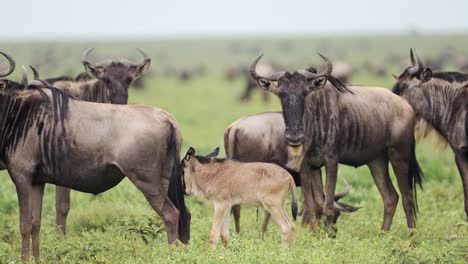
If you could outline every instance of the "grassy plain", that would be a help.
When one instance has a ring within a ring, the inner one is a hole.
[[[212,220],[213,209],[211,204],[195,197],[188,197],[187,201],[192,214],[192,235],[190,246],[171,247],[167,245],[161,222],[144,198],[127,179],[108,192],[95,196],[88,194],[73,192],[66,239],[59,235],[55,226],[55,194],[53,186],[46,186],[41,234],[42,263],[314,263],[466,263],[468,259],[468,227],[463,208],[463,194],[461,182],[450,150],[440,150],[425,141],[417,146],[417,157],[425,174],[424,190],[419,192],[419,209],[418,228],[413,231],[407,230],[403,211],[399,203],[391,231],[385,234],[379,232],[383,216],[382,200],[366,167],[355,168],[340,166],[339,175],[347,178],[353,189],[345,199],[348,203],[362,207],[358,212],[340,217],[337,239],[329,239],[319,232],[312,234],[297,222],[296,243],[291,252],[280,247],[280,236],[276,225],[271,224],[265,241],[260,238],[262,211],[256,221],[256,207],[246,207],[242,211],[241,235],[233,234],[230,249],[224,249],[221,245],[214,251],[208,247],[208,236]],[[38,65],[44,76],[53,76],[71,72],[74,76],[82,69],[79,63],[79,54],[87,47],[96,46],[95,54],[101,59],[109,55],[139,59],[133,47],[143,47],[153,59],[152,68],[155,72],[146,82],[144,91],[130,91],[130,103],[153,105],[169,111],[176,117],[183,133],[183,153],[191,145],[204,154],[218,146],[222,147],[224,129],[233,121],[244,115],[281,109],[278,100],[272,97],[265,105],[257,92],[251,102],[242,103],[238,100],[244,85],[244,80],[226,81],[223,75],[225,68],[240,63],[250,63],[259,52],[264,52],[266,61],[276,61],[303,68],[310,65],[322,66],[315,52],[320,51],[334,60],[349,61],[357,71],[350,83],[392,87],[391,73],[399,74],[404,68],[392,64],[386,77],[379,78],[360,70],[364,60],[373,59],[384,63],[389,53],[408,55],[410,46],[416,48],[424,58],[435,56],[445,47],[453,47],[460,54],[468,54],[466,35],[412,36],[394,36],[365,37],[304,37],[252,39],[208,39],[128,41],[36,43],[28,42],[20,43],[8,42],[1,44],[1,50],[11,53],[19,64],[30,64],[48,49],[56,50],[52,56],[60,60],[55,66]],[[17,198],[14,186],[7,173],[2,171],[0,178],[0,263],[19,263],[20,241]],[[162,75],[161,70],[167,65],[192,67],[200,64],[206,65],[206,74],[186,82]],[[238,45],[240,50],[237,55],[232,52]],[[288,49],[279,48],[287,42]],[[12,78],[18,79],[18,70]]]

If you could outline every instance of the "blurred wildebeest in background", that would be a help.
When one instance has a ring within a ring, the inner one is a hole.
[[[292,176],[297,187],[301,186],[300,175],[298,172],[286,168],[288,157],[287,143],[284,136],[285,126],[283,117],[280,112],[269,112],[243,117],[235,121],[225,130],[224,137],[224,145],[227,158],[237,160],[244,162],[263,162],[274,163],[286,169]],[[343,192],[335,194],[335,224],[341,212],[356,212],[358,208],[339,202],[339,200],[349,193],[349,186]],[[240,233],[240,205],[234,205],[232,208],[235,221],[236,233]],[[310,214],[303,214],[303,225],[310,222]],[[311,201],[306,201],[307,204],[315,205]]]
[[[412,49],[410,54],[411,66],[405,69],[402,74],[398,77],[397,81],[393,88],[393,92],[400,95],[408,101],[416,112],[420,122],[418,128],[421,129],[419,134],[424,137],[434,130],[440,135],[442,139],[449,143],[455,155],[455,159],[463,184],[465,208],[465,212],[468,220],[468,75],[455,72],[433,72],[430,68],[425,66],[419,56],[414,56]]]
[[[414,229],[417,209],[416,185],[422,183],[422,174],[415,156],[415,142],[414,135],[415,113],[406,101],[384,88],[353,86],[348,87],[332,75],[333,66],[324,56],[320,55],[327,62],[327,68],[319,73],[303,70],[292,73],[286,72],[278,72],[269,76],[260,75],[256,70],[256,65],[262,56],[258,57],[252,64],[250,73],[261,88],[278,96],[281,101],[283,115],[285,122],[285,137],[288,144],[288,167],[301,172],[301,181],[304,195],[317,203],[326,217],[327,227],[332,226],[335,217],[334,199],[339,163],[357,167],[367,164],[384,201],[384,220],[381,229],[389,231],[398,201],[398,196],[391,181],[388,171],[388,162],[391,161],[403,199],[403,205],[407,220],[407,226]],[[326,166],[326,180],[325,197],[323,194],[321,166]]]
[[[225,74],[225,78],[228,80],[233,80],[240,77],[245,79],[245,87],[244,91],[240,97],[240,101],[250,101],[252,96],[252,92],[256,89],[254,89],[257,85],[255,80],[250,76],[249,71],[249,66],[245,65],[238,65],[240,66],[228,68]],[[268,75],[274,73],[274,67],[270,64],[258,64],[258,70],[262,72],[264,75]],[[269,93],[262,91],[262,98],[265,103],[269,100]]]

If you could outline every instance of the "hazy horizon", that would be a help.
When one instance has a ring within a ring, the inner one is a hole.
[[[82,39],[131,39],[164,38],[230,37],[286,36],[307,35],[344,35],[395,34],[413,32],[430,33],[468,33],[468,20],[463,18],[468,7],[468,1],[456,0],[432,3],[420,0],[408,2],[401,0],[386,1],[358,0],[351,2],[333,1],[321,2],[298,0],[285,2],[272,0],[224,2],[212,0],[201,0],[194,2],[172,1],[172,2],[137,0],[131,2],[118,0],[112,1],[102,1],[82,0],[78,2],[66,2],[58,0],[48,0],[31,2],[19,0],[3,3],[3,19],[11,23],[0,32],[0,39],[7,40],[61,39],[65,40]]]

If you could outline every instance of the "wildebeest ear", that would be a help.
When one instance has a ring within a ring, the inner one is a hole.
[[[320,77],[313,79],[309,82],[310,84],[310,89],[313,90],[317,90],[323,88],[326,83],[328,79],[328,77],[326,76],[320,76]]]
[[[350,213],[355,212],[360,209],[360,207],[356,207],[343,203],[339,202],[335,202],[335,208],[342,212]]]
[[[103,77],[104,73],[104,68],[100,66],[96,66],[91,64],[87,62],[84,62],[84,66],[87,73],[92,76],[99,79]]]
[[[187,152],[184,158],[184,159],[188,161],[191,157],[195,155],[195,149],[192,147],[190,147]]]
[[[421,72],[420,77],[420,78],[422,82],[426,82],[428,81],[432,78],[433,74],[432,70],[428,68],[426,68]]]
[[[5,90],[6,90],[7,86],[8,86],[8,82],[5,80],[0,80],[0,91]]]
[[[218,156],[219,152],[219,147],[218,147],[216,148],[215,148],[212,152],[207,155],[206,154],[206,158],[211,158],[209,159],[213,158],[216,158]]]
[[[271,91],[271,89],[273,86],[272,82],[270,80],[263,78],[258,78],[260,79],[256,80],[258,84],[261,89],[267,91]]]
[[[142,75],[148,70],[151,65],[151,59],[147,59],[142,63],[136,66],[136,70],[135,68],[133,75],[133,78],[138,78]]]

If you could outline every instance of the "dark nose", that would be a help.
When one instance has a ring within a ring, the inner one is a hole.
[[[285,137],[288,143],[288,144],[293,146],[296,145],[300,145],[303,143],[304,139],[304,130],[302,129],[289,129],[287,128],[285,132]]]

